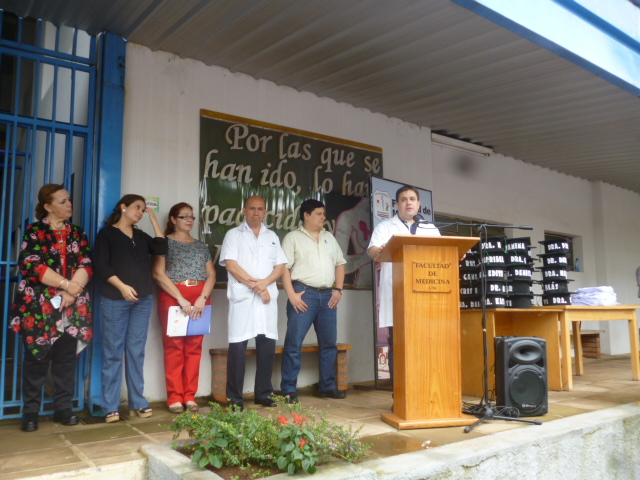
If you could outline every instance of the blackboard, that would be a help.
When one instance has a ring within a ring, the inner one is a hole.
[[[371,230],[369,197],[370,176],[382,176],[382,148],[291,128],[205,110],[200,111],[200,168],[199,217],[200,239],[209,245],[216,267],[217,283],[227,282],[226,270],[218,265],[220,246],[227,231],[241,224],[244,220],[242,209],[245,199],[253,195],[259,195],[266,199],[268,213],[264,223],[282,239],[286,233],[299,227],[299,206],[305,199],[313,198],[324,202],[327,207],[327,220],[324,227],[335,235],[342,247],[347,263],[346,287],[371,288],[371,267],[366,251]]]

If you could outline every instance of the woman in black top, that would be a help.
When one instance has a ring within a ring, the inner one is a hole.
[[[139,195],[127,194],[119,201],[104,228],[97,234],[94,257],[96,274],[101,280],[100,322],[102,337],[102,389],[101,404],[107,423],[116,422],[120,419],[118,410],[122,385],[122,367],[123,353],[125,358],[125,377],[127,386],[130,414],[148,418],[153,412],[143,394],[144,387],[143,368],[146,342],[149,320],[152,308],[152,296],[151,255],[167,254],[167,242],[153,210],[146,207],[145,199]],[[155,239],[134,227],[143,217],[146,211],[155,231]]]

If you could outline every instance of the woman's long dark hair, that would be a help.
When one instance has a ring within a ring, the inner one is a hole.
[[[126,194],[116,204],[112,213],[105,222],[105,226],[110,226],[118,222],[122,215],[121,206],[122,205],[128,206],[139,200],[146,204],[145,198],[139,195],[135,194]]]
[[[35,214],[37,219],[40,220],[44,219],[48,215],[48,211],[44,207],[45,204],[50,204],[53,200],[53,195],[57,192],[66,188],[62,185],[58,184],[46,184],[39,189],[38,198],[39,202],[35,208]]]
[[[184,202],[180,202],[171,207],[170,212],[169,210],[167,225],[164,232],[165,236],[175,231],[175,225],[172,223],[171,218],[176,218],[181,210],[184,208],[188,208],[193,211],[193,208],[188,203]]]

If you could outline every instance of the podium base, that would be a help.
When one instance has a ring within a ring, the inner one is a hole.
[[[477,421],[476,417],[461,414],[461,417],[428,419],[418,419],[410,420],[404,419],[392,413],[381,413],[381,419],[386,423],[400,430],[417,429],[436,428],[456,426],[466,426],[471,425]]]

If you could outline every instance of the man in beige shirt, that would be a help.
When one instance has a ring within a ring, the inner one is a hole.
[[[345,258],[334,236],[323,228],[326,216],[324,203],[311,199],[303,202],[300,207],[300,216],[303,226],[285,236],[282,245],[288,261],[282,279],[284,288],[288,296],[287,309],[288,322],[284,348],[281,387],[283,395],[288,396],[291,404],[297,402],[297,380],[301,366],[301,348],[305,337],[311,326],[314,325],[319,347],[319,397],[343,399],[347,395],[337,389],[335,366],[337,354],[337,306],[341,300],[345,274]]]

